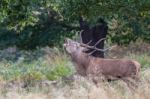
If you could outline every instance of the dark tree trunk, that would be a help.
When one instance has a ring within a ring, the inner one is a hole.
[[[104,20],[100,18],[97,22],[97,23],[94,27],[90,28],[90,27],[87,23],[87,22],[82,19],[82,16],[81,19],[79,21],[80,25],[80,29],[82,30],[81,34],[82,42],[86,44],[87,43],[91,40],[93,41],[88,45],[92,45],[91,46],[93,45],[99,40],[103,38],[106,38],[106,36],[108,33],[108,28],[107,24]],[[104,58],[104,52],[96,51],[91,55],[97,57]],[[104,40],[100,42],[96,47],[100,49],[104,49]],[[89,53],[93,51],[92,49],[88,49],[90,50],[86,51],[86,53]]]

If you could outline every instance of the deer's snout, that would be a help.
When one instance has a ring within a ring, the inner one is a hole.
[[[66,47],[67,45],[68,44],[63,44],[63,47]]]
[[[72,43],[72,40],[68,38],[65,39],[65,44],[69,44]]]
[[[65,38],[65,43],[69,43],[69,38]]]
[[[69,40],[69,38],[65,38],[64,42],[63,47],[67,47],[65,46],[69,45],[70,38]]]

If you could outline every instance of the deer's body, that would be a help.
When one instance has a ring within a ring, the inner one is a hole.
[[[108,79],[112,79],[110,78],[109,77],[121,78],[125,77],[138,78],[140,66],[140,64],[135,61],[122,59],[104,59],[96,58],[98,59],[92,58],[89,64],[88,68],[86,72],[88,74],[92,74],[97,75],[99,73],[103,75]]]
[[[83,52],[85,50],[84,47],[79,46],[79,44],[78,43],[73,41],[69,39],[67,42],[67,44],[65,46],[66,50],[70,55],[72,59],[72,60],[75,64],[77,72],[78,73],[83,76],[93,75],[92,76],[98,75],[102,75],[108,79],[111,79],[112,77],[117,78],[124,78],[129,77],[134,79],[138,78],[139,75],[140,65],[138,62],[132,60],[124,59],[109,59],[97,58],[89,55]]]
[[[139,73],[138,75],[140,68],[140,64],[137,62],[132,60],[122,59],[108,59],[98,58],[86,55],[85,53],[81,52],[76,52],[78,53],[74,53],[72,57],[72,61],[75,63],[77,72],[81,75],[83,76],[87,76],[89,74],[93,75],[97,75],[101,74],[107,77],[111,77],[110,76],[118,78],[127,77],[138,77]]]

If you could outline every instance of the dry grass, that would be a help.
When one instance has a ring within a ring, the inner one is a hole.
[[[67,75],[68,70],[67,72],[62,66],[72,66],[71,62],[69,61],[67,57],[58,51],[58,52],[53,53],[48,49],[43,49],[47,51],[48,51],[46,55],[45,56],[31,62],[30,63],[31,66],[27,66],[24,62],[18,63],[18,59],[15,65],[13,62],[9,63],[11,65],[9,66],[5,66],[6,62],[8,62],[9,61],[1,61],[1,67],[4,67],[5,71],[8,69],[8,73],[10,70],[10,72],[14,71],[15,75],[13,76],[20,74],[20,72],[18,73],[14,70],[18,69],[22,70],[24,68],[31,71],[31,73],[34,77],[34,79],[29,79],[34,81],[34,83],[25,86],[23,81],[22,80],[24,76],[19,76],[19,80],[15,80],[16,78],[11,81],[9,80],[4,80],[4,78],[7,73],[4,73],[1,69],[0,72],[5,76],[0,76],[0,99],[149,99],[150,95],[150,54],[149,49],[150,49],[148,44],[142,44],[139,42],[136,44],[131,44],[127,47],[121,47],[119,46],[112,50],[107,55],[107,57],[116,58],[127,58],[134,59],[138,61],[142,64],[141,78],[141,82],[136,82],[138,86],[138,87],[135,88],[135,91],[131,90],[126,84],[126,83],[120,80],[111,82],[102,82],[97,86],[96,86],[90,81],[85,78],[75,75],[72,79],[62,78],[61,79],[62,75]],[[45,77],[45,71],[44,73],[42,72],[48,69],[51,69],[53,71],[47,74],[50,75],[56,76],[57,80],[53,81],[51,81],[45,78],[43,79],[43,74]],[[40,80],[35,80],[38,77],[42,77]],[[61,68],[53,69],[53,67],[58,67],[60,66]],[[18,68],[13,69],[9,67],[16,67]],[[23,65],[25,65],[23,68],[19,67]],[[26,76],[30,78],[31,78],[31,75]],[[29,67],[35,67],[30,69]],[[26,72],[23,74],[21,75],[24,75]],[[11,57],[9,56],[10,57],[5,57],[7,58]],[[142,45],[142,47],[139,46]],[[28,55],[24,56],[25,57]]]
[[[1,84],[1,91],[0,89],[1,94],[0,99],[111,99],[149,99],[150,93],[150,78],[149,80],[150,74],[150,69],[146,69],[148,70],[144,70],[140,73],[142,73],[141,82],[139,82],[138,86],[136,89],[136,91],[134,91],[127,87],[126,83],[125,83],[122,81],[116,81],[108,83],[109,82],[101,82],[98,87],[93,84],[93,83],[89,81],[84,78],[77,76],[74,77],[75,80],[73,81],[58,80],[57,82],[53,83],[51,81],[36,83],[36,86],[32,87],[24,88],[26,89],[19,87],[21,86],[16,85],[9,87],[8,82],[7,84],[5,83]]]

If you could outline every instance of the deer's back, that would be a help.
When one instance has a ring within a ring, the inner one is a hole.
[[[107,59],[95,58],[95,59],[93,58],[90,62],[89,67],[87,71],[87,73],[95,74],[102,73],[104,75],[110,76],[121,77],[127,77],[133,75],[137,75],[140,67],[140,64],[138,62],[130,60],[120,59]]]

